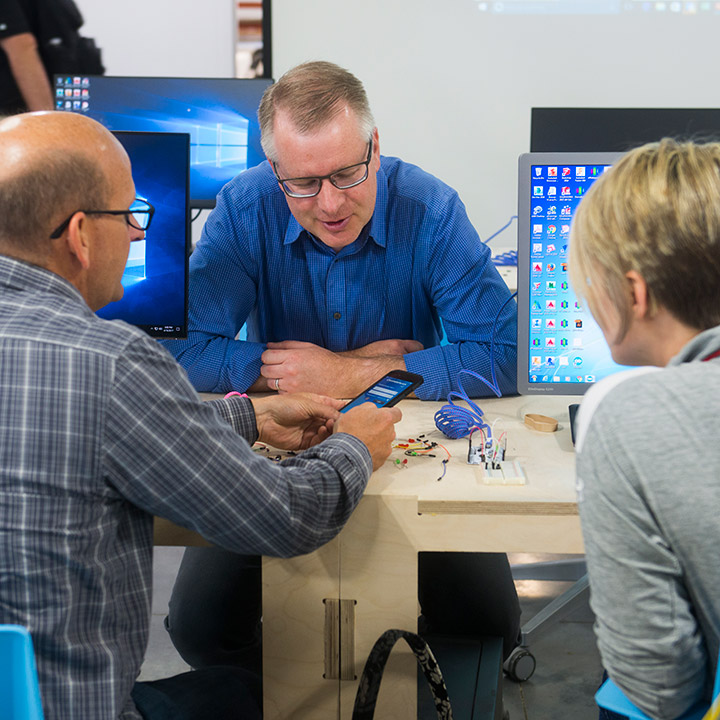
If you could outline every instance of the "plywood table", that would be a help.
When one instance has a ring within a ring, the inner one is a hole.
[[[442,404],[407,400],[401,404],[404,416],[397,432],[399,442],[422,435],[445,446],[452,454],[441,481],[443,452],[439,448],[433,457],[410,457],[403,468],[393,461],[405,459],[404,450],[397,450],[379,471],[374,473],[363,498],[339,537],[314,553],[291,559],[266,558],[263,562],[263,637],[264,715],[267,720],[307,720],[350,719],[357,686],[357,677],[376,638],[387,628],[416,629],[418,612],[417,593],[417,552],[422,551],[454,551],[582,553],[583,549],[574,491],[574,456],[569,429],[567,408],[572,398],[517,397],[479,401],[489,424],[496,421],[495,434],[506,430],[508,458],[520,462],[528,481],[524,486],[485,485],[476,466],[467,465],[467,440],[449,441],[435,429],[433,414]],[[394,653],[383,681],[376,717],[416,720],[415,662],[411,655],[399,647]],[[523,424],[525,413],[546,414],[560,420],[557,433],[541,433]]]

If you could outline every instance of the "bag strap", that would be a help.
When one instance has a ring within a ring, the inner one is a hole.
[[[402,638],[412,650],[430,688],[436,708],[438,720],[452,720],[453,716],[450,701],[440,668],[428,644],[417,634],[397,629],[391,629],[384,632],[375,643],[365,664],[360,680],[353,710],[352,720],[373,720],[374,713],[384,669],[391,651],[398,640]]]

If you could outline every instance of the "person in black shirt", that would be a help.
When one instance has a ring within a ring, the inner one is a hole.
[[[0,9],[0,55],[0,114],[10,114],[27,110],[49,110],[53,108],[53,101],[50,83],[38,49],[37,34],[37,9],[33,0],[4,0]]]

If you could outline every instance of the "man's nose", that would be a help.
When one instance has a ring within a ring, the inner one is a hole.
[[[344,201],[344,191],[337,188],[327,179],[323,181],[319,194],[316,197],[318,207],[325,213],[332,216],[342,205]]]

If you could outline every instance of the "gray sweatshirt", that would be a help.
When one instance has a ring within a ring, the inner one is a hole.
[[[578,420],[577,490],[591,590],[591,606],[596,616],[595,630],[602,661],[612,679],[644,713],[660,720],[676,718],[702,696],[709,699],[718,653],[720,631],[720,431],[720,358],[701,362],[720,348],[720,326],[697,335],[664,369],[641,369],[613,376],[591,388],[583,401]]]

